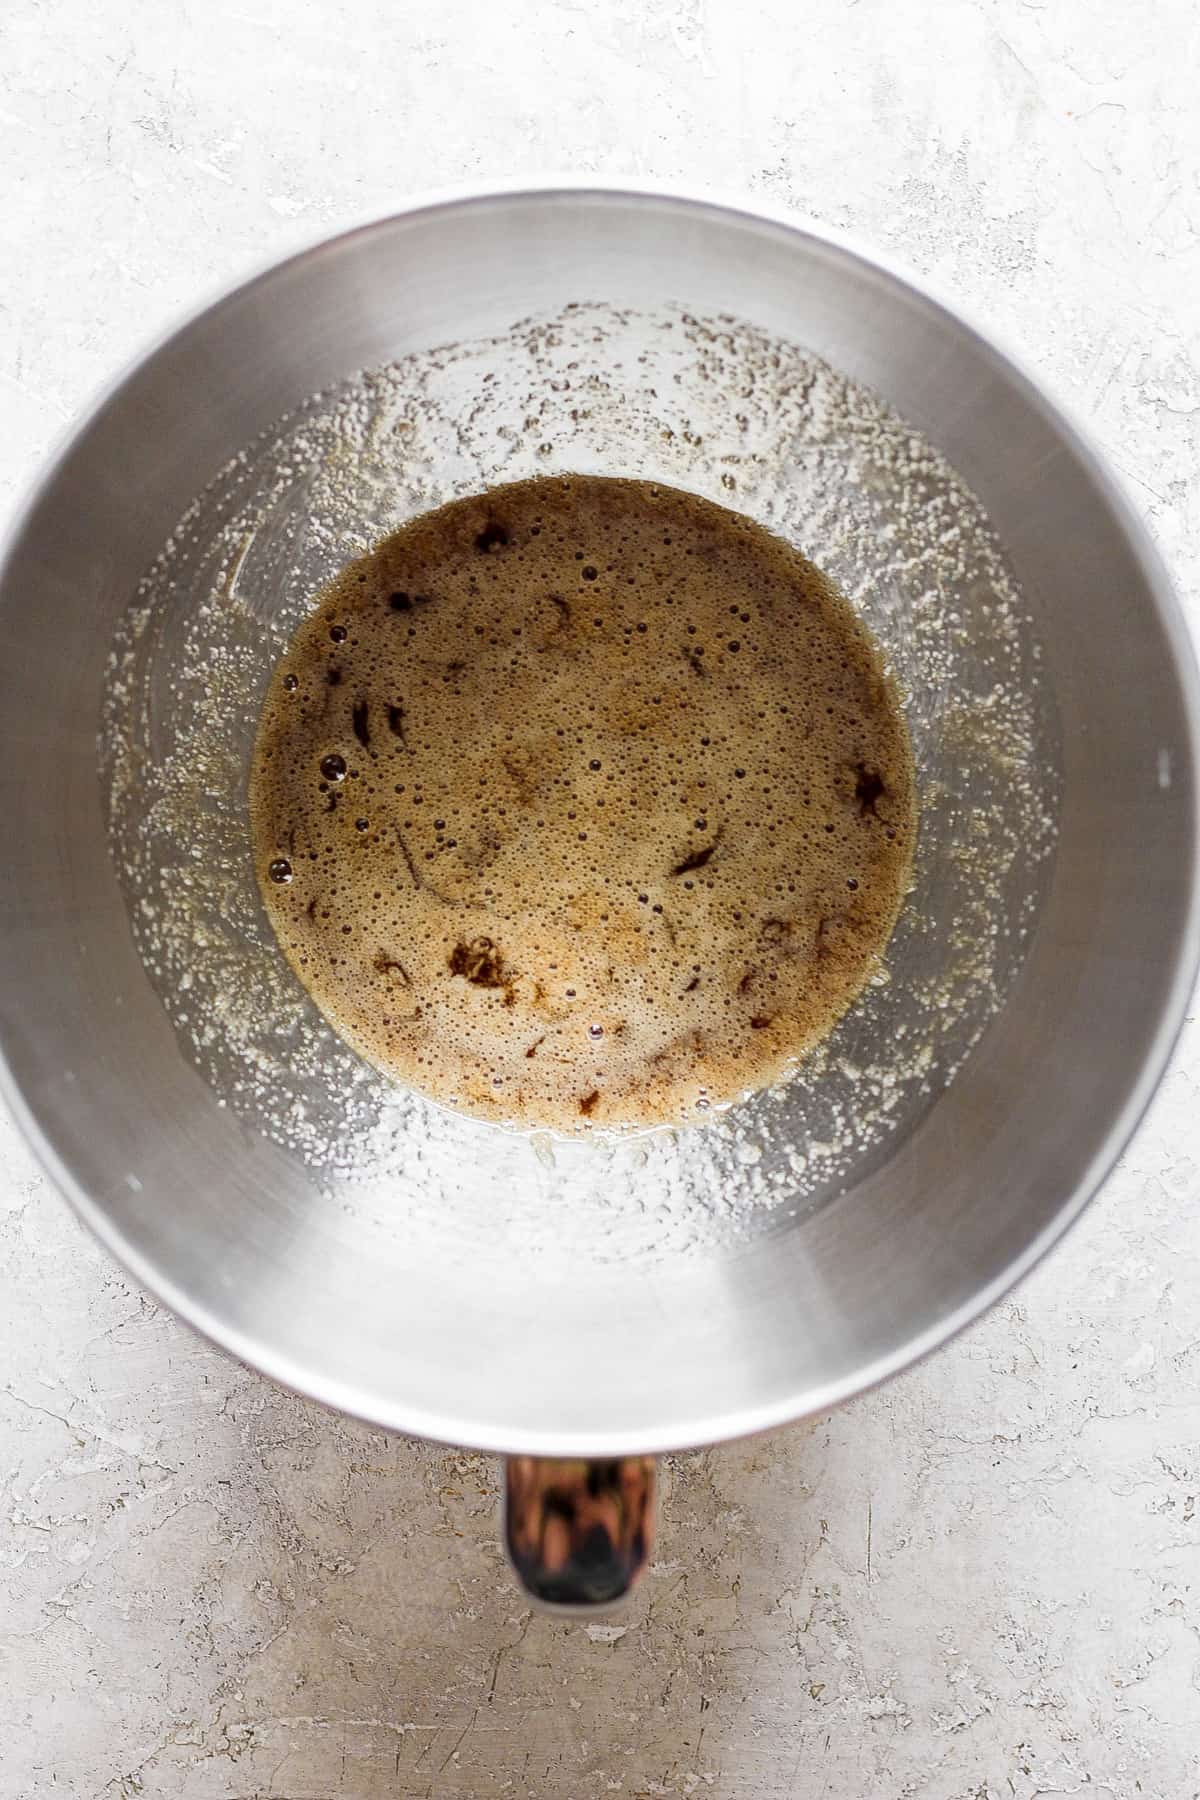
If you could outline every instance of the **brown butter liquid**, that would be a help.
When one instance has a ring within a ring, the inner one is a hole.
[[[267,690],[250,780],[253,850],[266,909],[290,963],[334,1028],[383,1072],[442,1101],[493,1120],[571,1131],[677,1122],[771,1082],[833,1027],[878,964],[908,885],[916,823],[913,761],[903,714],[867,628],[818,570],[791,547],[743,516],[663,485],[579,475],[502,486],[413,520],[343,572],[297,631]]]

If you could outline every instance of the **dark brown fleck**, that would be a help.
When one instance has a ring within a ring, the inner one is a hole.
[[[448,959],[448,966],[452,975],[462,977],[474,985],[489,989],[501,989],[505,991],[505,1004],[512,1005],[515,999],[511,974],[506,971],[502,955],[490,938],[480,936],[468,942],[461,940],[454,946]]]
[[[397,841],[408,872],[415,886],[421,888],[423,884],[411,853],[403,836],[398,831]]]
[[[482,554],[488,554],[507,546],[509,542],[509,534],[506,528],[496,520],[489,519],[485,527],[475,536],[475,549]]]
[[[871,815],[878,817],[877,804],[878,800],[886,795],[886,787],[878,771],[866,764],[860,763],[855,766],[856,781],[855,796],[863,816]]]
[[[381,950],[376,955],[373,961],[373,966],[376,972],[381,974],[398,973],[404,985],[411,986],[411,980],[402,963],[396,958]]]
[[[717,847],[718,840],[714,840],[711,844],[692,852],[671,869],[671,874],[676,877],[705,867],[711,859]]]

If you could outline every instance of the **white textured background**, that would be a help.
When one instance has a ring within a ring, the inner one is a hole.
[[[82,1234],[0,1119],[0,1795],[238,1800],[517,1795],[713,1795],[715,1800],[1024,1800],[1061,1793],[1188,1800],[1200,1792],[1200,1178],[1194,1161],[1200,1038],[1192,1031],[1135,1146],[1083,1223],[1010,1303],[929,1364],[811,1429],[671,1462],[658,1561],[631,1610],[605,1628],[529,1617],[502,1566],[494,1532],[495,1471],[486,1460],[383,1437],[284,1395],[192,1338],[123,1279]],[[845,0],[362,0],[4,0],[0,24],[0,483],[9,498],[97,384],[183,307],[267,256],[432,184],[554,168],[665,177],[755,191],[858,231],[939,279],[1024,351],[1106,447],[1167,554],[1194,615],[1200,560],[1200,34],[1194,0]]]

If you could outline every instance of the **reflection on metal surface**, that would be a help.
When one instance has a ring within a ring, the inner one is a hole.
[[[505,1544],[518,1576],[529,1594],[543,1603],[558,1606],[596,1606],[622,1599],[632,1588],[647,1564],[654,1537],[655,1469],[653,1458],[641,1457],[596,1461],[515,1457],[506,1464]]]
[[[511,192],[415,209],[301,255],[206,311],[151,354],[84,423],[17,525],[0,587],[0,1075],[48,1168],[137,1278],[212,1338],[296,1389],[387,1427],[502,1453],[672,1450],[822,1410],[908,1362],[978,1313],[1056,1237],[1112,1163],[1162,1067],[1192,985],[1197,909],[1196,671],[1166,580],[1117,492],[1067,425],[1017,370],[933,299],[824,234],[681,197],[582,188]],[[497,481],[569,468],[663,480],[741,509],[795,538],[859,604],[903,681],[926,778],[916,893],[874,990],[820,1062],[776,1094],[674,1139],[594,1154],[554,1150],[413,1097],[381,1092],[351,1055],[290,1003],[245,853],[243,787],[261,682],[317,586],[403,515]],[[98,774],[101,701],[123,690],[144,729],[120,735],[108,789],[129,798],[120,881]],[[1062,774],[1058,855],[1032,867],[1022,791]],[[897,1085],[895,1047],[914,1069],[913,1011],[960,1022],[951,1044],[940,1027],[910,1081]],[[985,888],[972,879],[982,845],[1012,854]]]

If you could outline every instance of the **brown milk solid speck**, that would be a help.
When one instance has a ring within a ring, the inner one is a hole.
[[[319,599],[277,666],[264,705],[251,774],[251,832],[263,901],[288,960],[333,1027],[385,1074],[489,1120],[575,1132],[680,1122],[771,1082],[833,1027],[877,966],[908,886],[916,824],[913,760],[903,713],[867,628],[829,582],[793,548],[743,516],[664,485],[577,475],[502,486],[413,520],[349,567]]]

